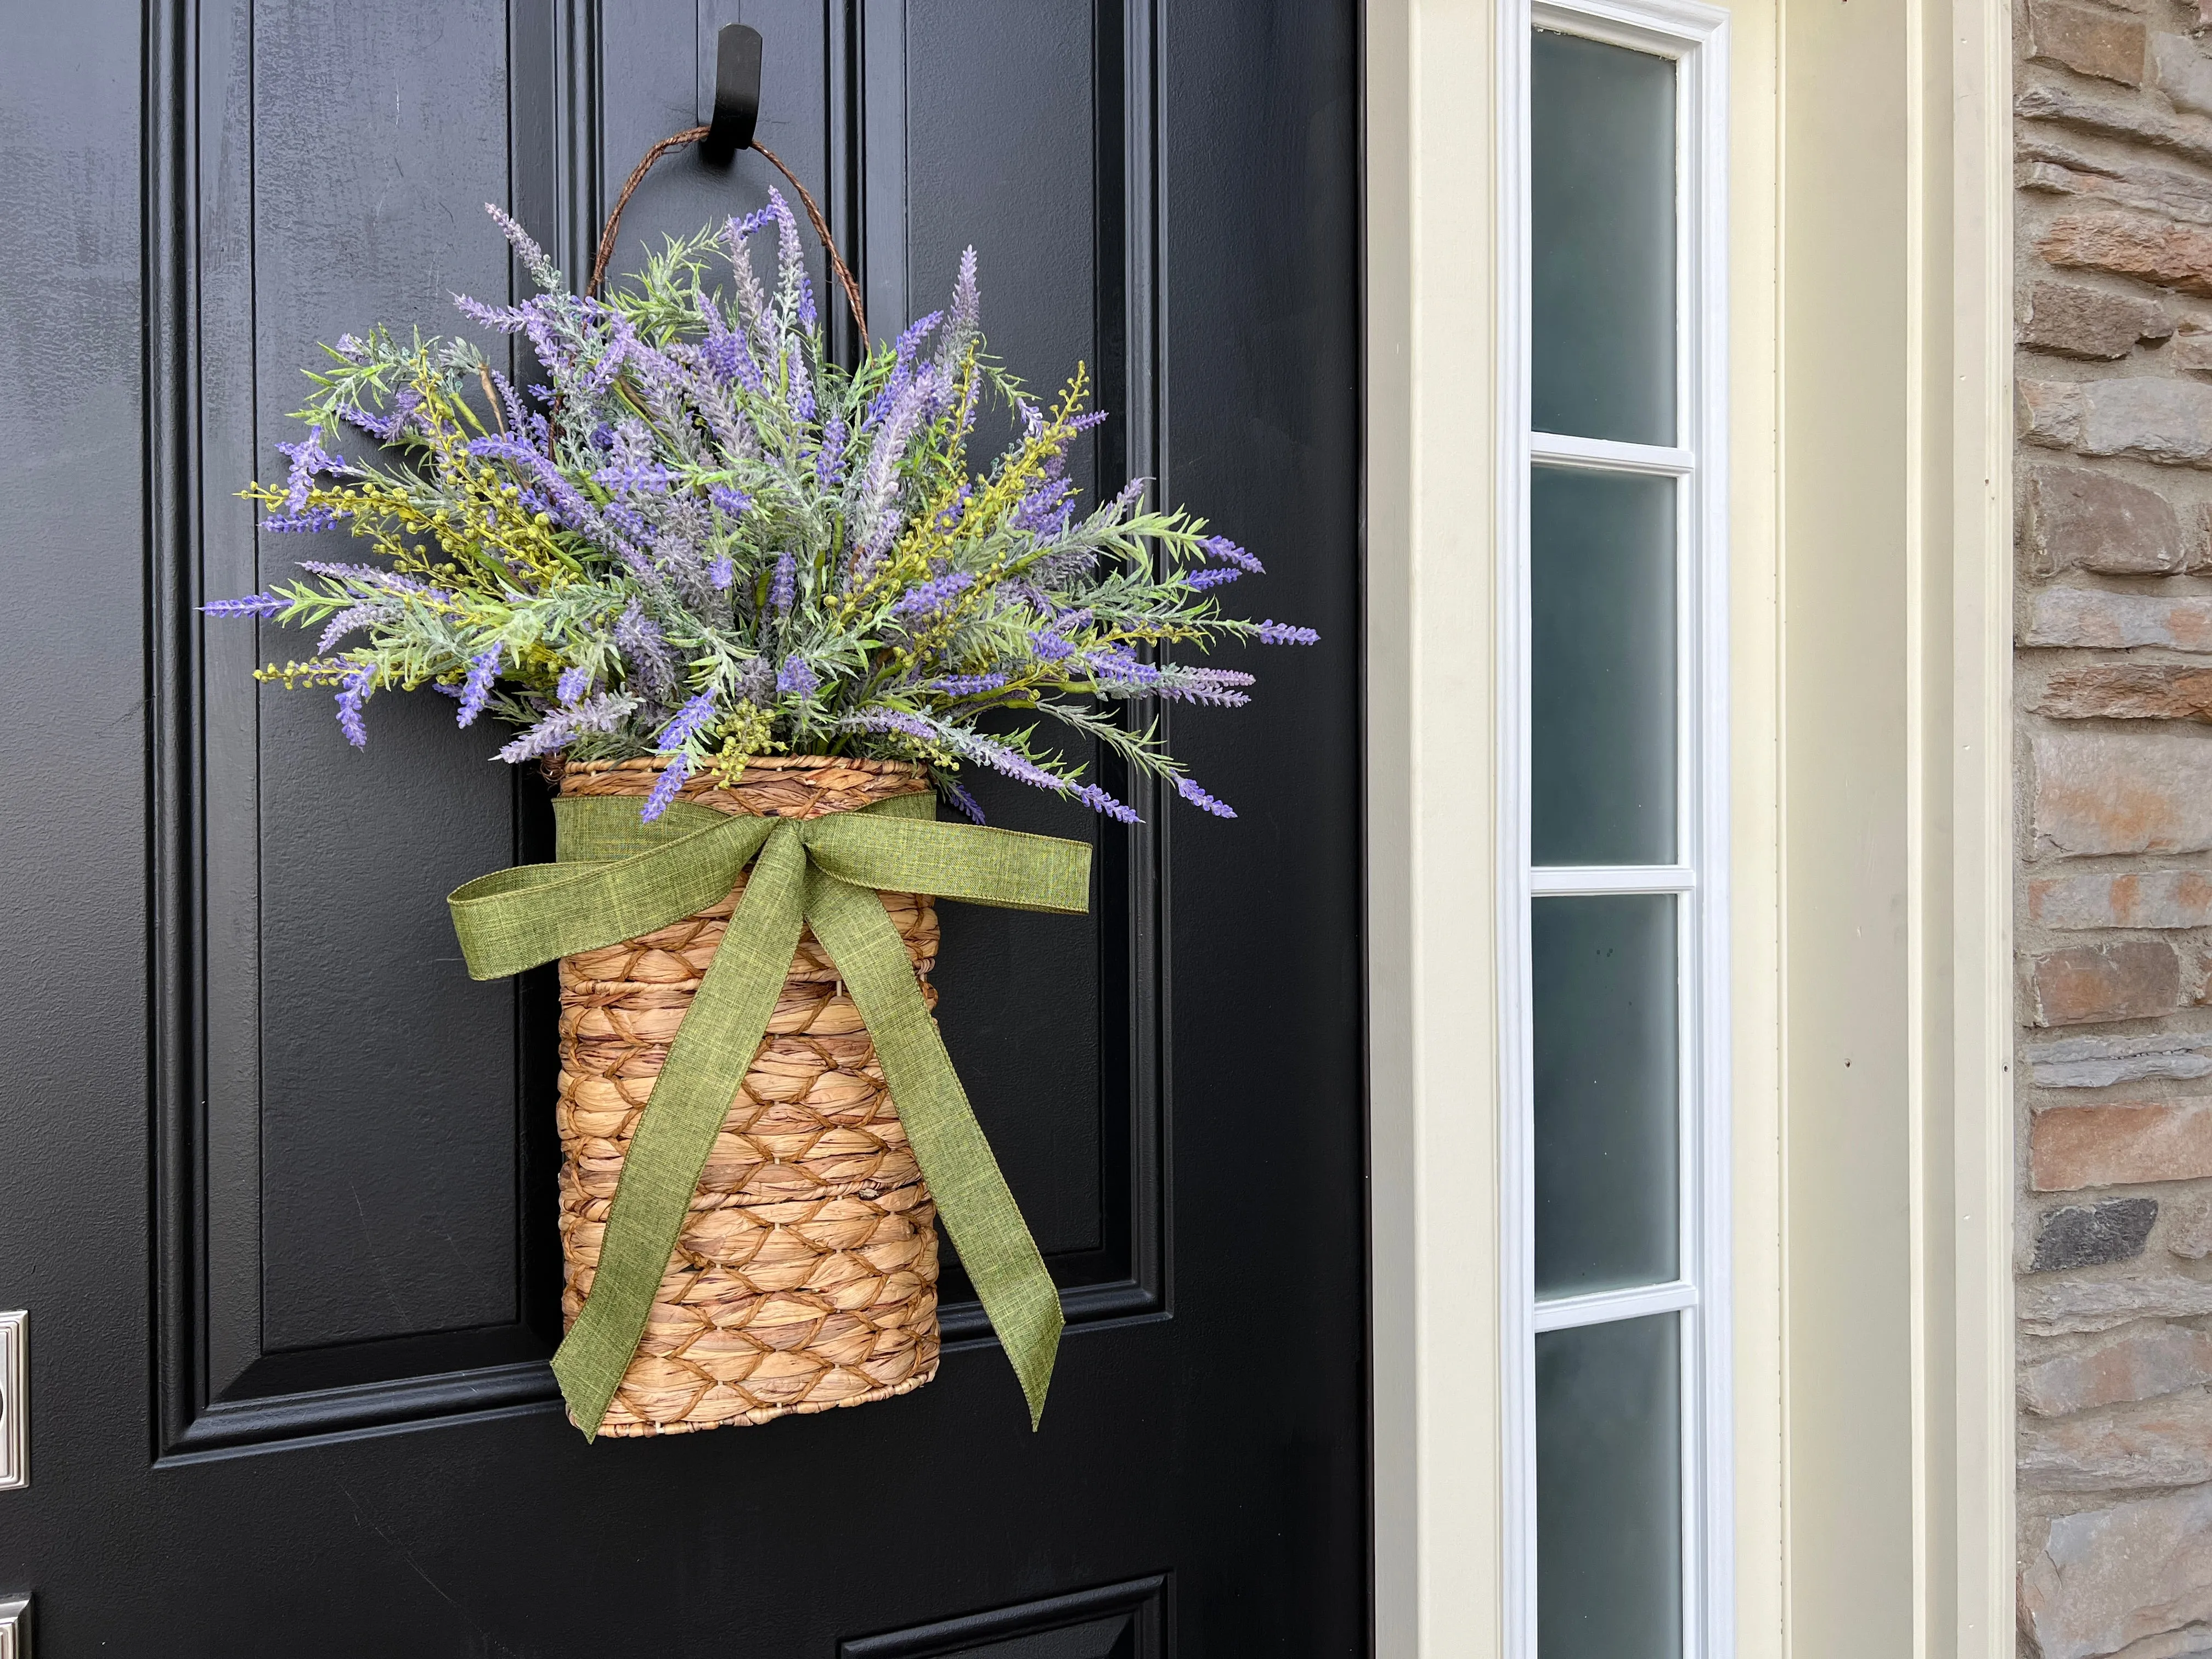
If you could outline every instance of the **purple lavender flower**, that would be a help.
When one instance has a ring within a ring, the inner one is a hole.
[[[530,314],[524,307],[495,306],[455,292],[451,297],[457,309],[481,326],[509,335],[522,331],[529,325]]]
[[[335,614],[324,629],[317,646],[318,654],[326,654],[347,635],[389,616],[394,608],[391,601],[359,604],[347,607]]]
[[[1215,536],[1202,539],[1199,544],[1212,557],[1236,566],[1249,574],[1265,574],[1264,568],[1258,559],[1225,537]]]
[[[709,582],[718,591],[726,591],[733,585],[735,574],[733,561],[726,552],[714,558],[708,565],[708,573]]]
[[[832,488],[842,474],[843,453],[848,429],[842,418],[833,416],[824,424],[816,464],[818,481],[825,490]]]
[[[1163,699],[1222,707],[1242,707],[1251,701],[1238,687],[1252,685],[1255,677],[1237,671],[1175,665],[1164,669],[1162,678],[1155,688],[1155,694]]]
[[[1096,785],[1084,784],[1077,786],[1069,792],[1073,798],[1101,814],[1127,824],[1136,824],[1142,821],[1139,813]]]
[[[287,607],[288,601],[273,593],[261,592],[238,599],[211,601],[200,607],[204,614],[218,618],[274,617]]]
[[[720,383],[726,386],[735,380],[747,389],[758,393],[764,383],[763,374],[744,337],[725,329],[710,335],[699,347],[702,359]]]
[[[655,700],[665,702],[675,688],[675,675],[664,636],[657,624],[644,614],[639,603],[634,599],[618,617],[614,630],[615,643],[623,657],[631,684]]]
[[[879,708],[860,710],[839,719],[836,729],[842,732],[896,732],[932,744],[942,744],[951,735],[921,716],[902,710]]]
[[[623,716],[636,706],[635,699],[604,692],[574,706],[556,710],[498,750],[498,758],[514,764],[556,751],[582,733],[611,732]]]
[[[776,687],[779,693],[806,698],[812,696],[820,685],[819,677],[803,658],[794,655],[786,659],[778,675]]]
[[[1257,638],[1264,643],[1310,645],[1318,643],[1318,633],[1311,629],[1267,620],[1256,624],[1255,631]]]
[[[980,327],[980,295],[976,278],[976,252],[972,245],[964,250],[959,263],[951,304],[946,317],[947,326],[939,342],[936,362],[949,372],[975,342]]]
[[[711,722],[715,713],[716,701],[713,691],[699,693],[685,703],[661,730],[658,743],[659,751],[665,754],[674,752],[700,736]]]
[[[356,580],[395,592],[445,597],[437,590],[430,589],[422,581],[398,572],[360,563],[345,563],[319,561],[301,561],[298,568],[309,573],[343,580]]]
[[[351,669],[343,677],[335,700],[337,706],[337,721],[349,743],[357,749],[366,748],[366,735],[362,708],[371,691],[374,670],[370,665],[363,665]]]
[[[744,492],[732,486],[718,483],[709,486],[708,493],[713,506],[726,517],[736,519],[751,506],[751,498]]]
[[[592,687],[592,677],[590,670],[580,664],[563,670],[556,683],[556,697],[565,708],[574,708],[586,696]]]
[[[539,246],[512,216],[494,204],[486,204],[486,210],[498,225],[534,283],[541,289],[552,290],[563,287],[562,276]]]
[[[792,298],[801,325],[811,331],[816,325],[817,314],[813,293],[805,266],[802,246],[794,216],[779,191],[771,189],[769,208],[778,226],[778,255],[780,283],[785,293]]]
[[[787,548],[778,555],[769,596],[771,607],[780,617],[788,616],[795,601],[796,577],[795,555]]]
[[[600,516],[625,536],[635,540],[643,540],[650,536],[650,528],[641,514],[634,507],[624,501],[609,501],[600,511]]]
[[[489,700],[502,654],[502,646],[495,642],[491,647],[472,658],[463,684],[461,698],[457,714],[457,724],[463,728],[471,725],[483,711]]]
[[[489,374],[499,397],[511,431],[519,434],[526,434],[544,424],[543,418],[528,409],[506,376],[492,370]]]
[[[1203,591],[1237,580],[1245,573],[1237,568],[1212,568],[1186,573],[1183,578],[1186,586],[1194,591]]]
[[[1123,647],[1109,647],[1094,650],[1085,654],[1084,662],[1097,677],[1125,684],[1143,685],[1153,684],[1161,677],[1159,668],[1135,659]]]
[[[923,689],[949,697],[962,698],[985,695],[1003,689],[1007,682],[1008,676],[1002,672],[984,673],[940,677],[927,683]]]
[[[332,528],[342,518],[349,516],[329,507],[315,507],[294,514],[272,514],[263,519],[260,529],[279,533],[313,533]]]
[[[304,511],[314,475],[319,472],[339,472],[349,470],[343,458],[328,453],[320,444],[324,428],[319,424],[311,427],[306,439],[295,443],[279,442],[275,447],[290,460],[284,512],[295,517]]]
[[[1076,647],[1053,630],[1041,629],[1030,632],[1029,637],[1032,650],[1038,658],[1048,661],[1062,660],[1074,653]]]
[[[389,413],[380,416],[369,410],[356,408],[345,410],[347,419],[369,434],[387,444],[398,441],[405,434],[423,402],[422,394],[411,387],[404,387],[394,396]]]
[[[532,477],[550,509],[550,515],[566,528],[594,534],[600,529],[599,517],[581,491],[543,452],[511,435],[495,435],[471,440],[467,445],[468,453],[476,459],[507,461]]]
[[[927,336],[945,319],[942,311],[932,313],[915,321],[897,337],[894,347],[896,362],[901,366],[910,365]]]
[[[979,825],[984,824],[986,821],[982,808],[970,793],[951,778],[940,776],[938,781],[939,789],[948,801],[972,822]]]
[[[749,237],[775,217],[773,207],[764,207],[741,216],[733,216],[726,222],[723,234],[732,258],[739,256]],[[772,187],[771,200],[780,199]]]
[[[908,588],[890,607],[894,614],[908,617],[920,617],[940,609],[973,584],[974,578],[970,573],[954,571]]]
[[[1225,804],[1212,797],[1189,777],[1180,777],[1176,780],[1176,792],[1186,800],[1210,813],[1225,818],[1236,818],[1237,813]]]
[[[610,489],[636,494],[665,494],[673,475],[667,467],[639,460],[625,459],[597,471],[593,475],[595,481]]]
[[[1139,504],[1151,480],[1142,477],[1132,478],[1114,498],[1112,507],[1114,516],[1117,518],[1123,516]]]
[[[1080,787],[1073,781],[1051,772],[1009,745],[957,726],[943,728],[939,739],[963,758],[976,761],[1014,780],[1062,795],[1077,794]]]
[[[640,816],[642,822],[652,822],[660,817],[676,799],[692,769],[690,756],[678,753],[668,761],[647,797]]]

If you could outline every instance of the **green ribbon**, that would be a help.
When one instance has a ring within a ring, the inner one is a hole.
[[[1090,848],[1079,842],[933,821],[934,797],[918,793],[812,820],[730,816],[679,800],[654,823],[641,823],[635,797],[578,797],[556,799],[556,861],[489,874],[455,890],[448,900],[470,975],[484,981],[650,933],[723,900],[749,863],[753,872],[667,1055],[632,1140],[610,1212],[592,1292],[551,1363],[574,1419],[593,1437],[637,1348],[706,1162],[734,1095],[760,1048],[804,927],[812,927],[866,1023],[924,1179],[1025,1394],[1034,1428],[1041,1416],[1063,1321],[1058,1295],[945,1052],[904,947],[874,890],[896,890],[1068,915],[1087,912]]]

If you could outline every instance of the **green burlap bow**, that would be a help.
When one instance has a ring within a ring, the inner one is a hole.
[[[1087,911],[1090,848],[1067,841],[933,821],[934,796],[918,793],[812,820],[730,816],[679,800],[654,823],[641,823],[635,797],[578,797],[556,799],[556,863],[515,867],[469,882],[448,898],[469,973],[479,981],[505,976],[569,954],[611,945],[671,924],[726,897],[749,862],[754,871],[670,1050],[631,1142],[608,1219],[593,1289],[552,1363],[574,1419],[592,1437],[637,1347],[711,1148],[741,1080],[759,1050],[804,927],[811,926],[865,1021],[924,1179],[1025,1393],[1034,1427],[1042,1413],[1063,1319],[1056,1291],[939,1039],[903,945],[873,889],[1067,915]]]

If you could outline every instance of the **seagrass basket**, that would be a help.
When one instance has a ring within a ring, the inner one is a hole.
[[[640,1345],[598,1431],[621,1437],[680,1433],[865,1403],[914,1390],[934,1376],[939,1358],[935,1212],[860,1017],[811,930],[802,935],[764,1042],[728,1108]],[[564,1324],[573,1324],[588,1295],[626,1152],[664,1059],[743,892],[744,878],[725,901],[649,935],[562,959],[559,1104]],[[680,799],[723,812],[810,818],[929,788],[919,767],[866,758],[775,757],[751,760],[733,788],[700,776],[686,781]],[[888,893],[879,896],[907,948],[928,1004],[939,926],[930,896]],[[556,773],[562,794],[647,795],[658,777],[657,761],[571,763]]]

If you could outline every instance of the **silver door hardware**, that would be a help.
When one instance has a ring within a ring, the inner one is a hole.
[[[30,1659],[28,1643],[28,1613],[30,1598],[26,1596],[10,1600],[0,1600],[0,1659]]]
[[[28,1412],[27,1316],[27,1311],[0,1312],[0,1492],[29,1485],[27,1415]],[[0,1644],[0,1659],[20,1659],[7,1647]],[[0,1605],[0,1618],[5,1618],[5,1607]]]

